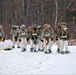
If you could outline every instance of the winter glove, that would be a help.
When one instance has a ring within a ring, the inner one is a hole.
[[[41,42],[44,42],[44,40],[40,39]]]
[[[53,38],[51,38],[51,41],[53,41]]]

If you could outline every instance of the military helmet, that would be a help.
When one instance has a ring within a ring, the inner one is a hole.
[[[0,25],[0,29],[2,29],[2,25]]]
[[[34,27],[32,25],[27,28],[30,30]]]
[[[21,26],[22,29],[27,27],[23,24]]]
[[[50,28],[52,27],[48,24],[44,24],[44,29]]]
[[[65,22],[61,22],[60,25],[67,25],[67,23]]]
[[[33,28],[37,28],[37,25],[35,24],[34,23]]]

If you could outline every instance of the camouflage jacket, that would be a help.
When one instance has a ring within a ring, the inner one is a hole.
[[[34,28],[31,32],[31,36],[34,37],[38,37],[39,35],[38,29],[34,30]]]
[[[28,29],[21,29],[20,36],[23,38],[27,38],[28,37],[27,30]]]
[[[0,30],[0,37],[4,37],[4,31],[2,30]]]
[[[43,31],[43,37],[46,38],[52,38],[53,40],[54,36],[54,32],[53,29],[47,29]]]
[[[12,36],[13,37],[17,36],[17,34],[16,30],[12,29],[11,29],[10,33]]]
[[[65,40],[69,40],[70,36],[70,35],[69,31],[60,31],[59,34],[59,38]]]

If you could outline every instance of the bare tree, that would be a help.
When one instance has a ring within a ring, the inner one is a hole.
[[[22,0],[22,14],[23,20],[22,18],[23,22],[23,24],[25,20],[24,11],[24,0]]]
[[[72,3],[73,0],[71,0],[65,10],[65,11],[69,8]],[[60,23],[64,15],[62,15],[59,21]],[[64,11],[64,13],[65,13],[65,12]]]
[[[58,5],[57,0],[55,0],[56,9],[56,13],[55,22],[55,29],[57,25],[58,13]]]
[[[28,19],[29,9],[30,1],[28,0],[27,1],[27,8],[26,19],[26,26],[27,24]]]
[[[43,0],[41,0],[41,3],[42,7],[41,5],[42,15],[41,13],[42,17],[42,25],[44,25],[44,5]]]

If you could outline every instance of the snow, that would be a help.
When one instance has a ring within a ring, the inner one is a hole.
[[[16,48],[9,51],[0,50],[0,75],[3,74],[76,74],[76,46],[69,46],[69,49],[71,53],[69,54],[60,54],[56,52],[57,46],[55,45],[53,45],[52,49],[52,53],[50,54],[44,54],[44,52],[32,53],[29,51],[30,47],[30,45],[27,46],[27,51],[25,52],[21,52],[21,49]]]

